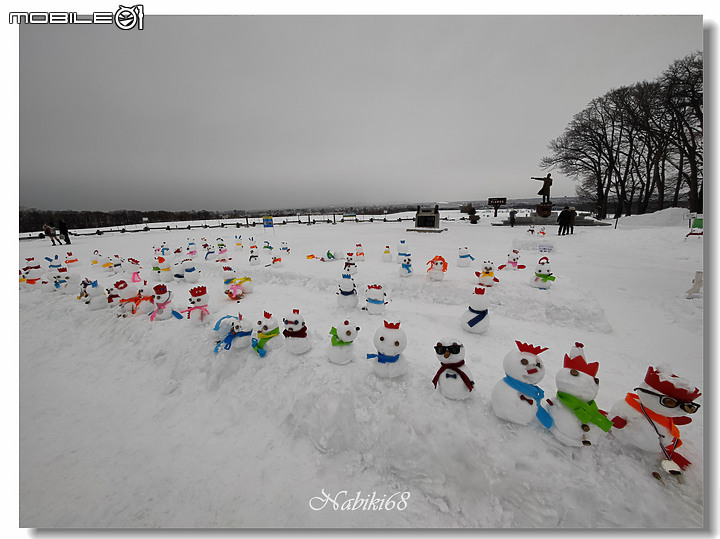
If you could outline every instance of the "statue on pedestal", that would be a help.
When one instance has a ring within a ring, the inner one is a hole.
[[[551,173],[548,173],[546,177],[531,177],[531,179],[536,180],[543,181],[543,187],[539,190],[537,194],[542,196],[542,203],[550,203],[550,187],[552,184]]]

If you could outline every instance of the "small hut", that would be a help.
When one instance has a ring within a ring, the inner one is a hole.
[[[415,218],[415,228],[439,229],[440,221],[439,207],[437,204],[432,208],[422,208],[418,205]]]

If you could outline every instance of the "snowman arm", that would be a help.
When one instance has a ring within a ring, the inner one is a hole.
[[[546,399],[546,401],[549,405],[550,406],[554,406],[554,404],[552,400],[548,399]]]

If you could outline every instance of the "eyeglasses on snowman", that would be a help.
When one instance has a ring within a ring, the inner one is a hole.
[[[445,346],[438,343],[438,344],[434,346],[434,349],[437,354],[441,355],[448,351],[452,354],[456,354],[460,353],[460,350],[463,345],[461,344],[454,344],[449,346]]]
[[[661,405],[667,408],[675,408],[679,406],[682,410],[689,414],[693,414],[699,409],[700,405],[693,402],[683,402],[671,397],[650,391],[643,388],[636,387],[633,391],[639,391],[659,397],[659,401]]]

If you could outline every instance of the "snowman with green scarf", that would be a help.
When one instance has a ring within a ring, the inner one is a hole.
[[[344,319],[342,322],[331,328],[330,333],[330,345],[328,351],[328,358],[331,363],[342,365],[348,364],[354,360],[355,353],[353,344],[358,335],[360,328],[348,319]]]
[[[555,375],[557,391],[555,399],[547,399],[549,413],[553,419],[553,426],[549,431],[565,445],[578,447],[595,445],[602,435],[610,430],[613,424],[606,416],[606,412],[598,408],[594,400],[599,391],[599,381],[597,377],[598,363],[587,363],[583,343],[576,342],[564,359],[563,368]]]
[[[556,279],[551,270],[549,259],[546,257],[541,257],[536,267],[533,281],[531,281],[531,286],[545,290],[551,287]]]

